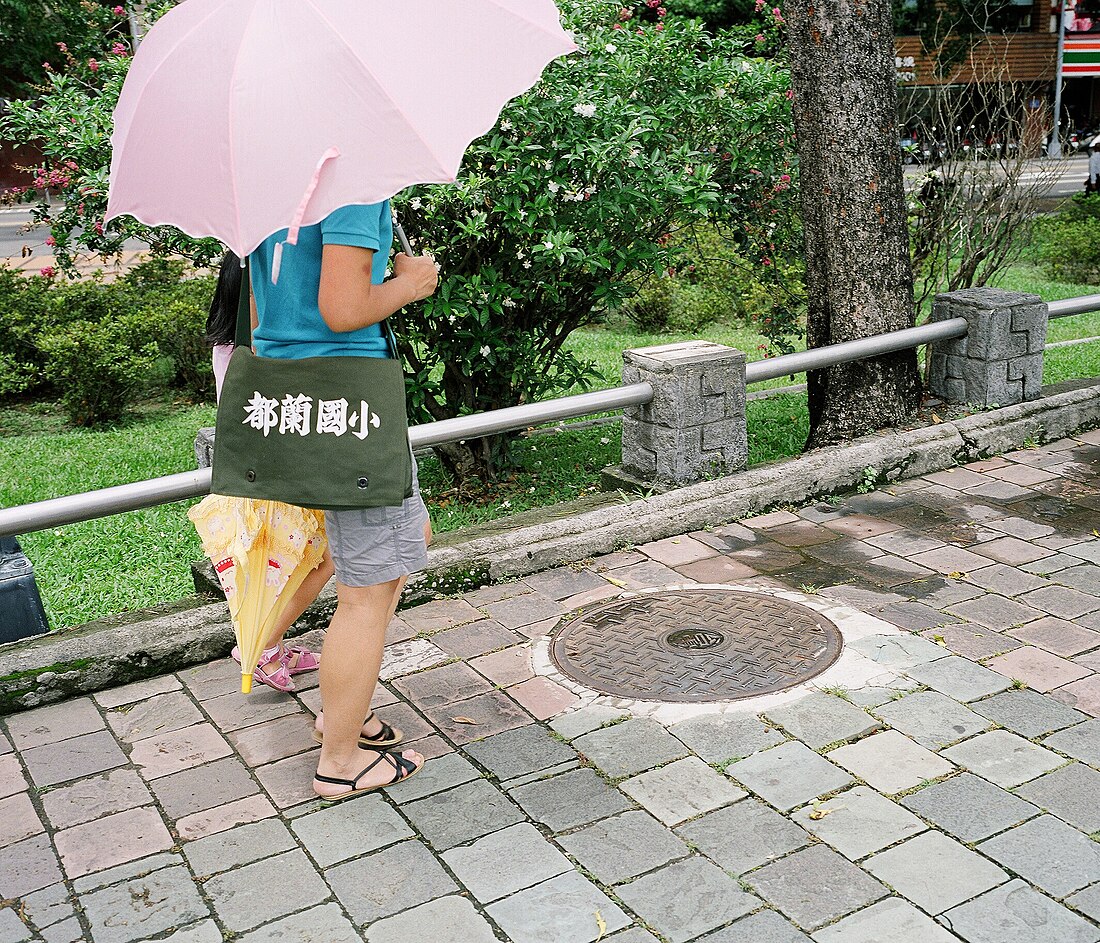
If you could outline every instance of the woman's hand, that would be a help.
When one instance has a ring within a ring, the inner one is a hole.
[[[394,258],[393,266],[394,278],[401,281],[412,294],[410,303],[430,297],[435,291],[438,284],[438,272],[437,265],[432,257],[427,255],[409,256],[404,253],[397,253]]]

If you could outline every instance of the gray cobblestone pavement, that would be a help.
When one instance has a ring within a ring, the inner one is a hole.
[[[242,697],[236,665],[223,661],[0,720],[0,943],[96,943],[264,941],[511,943],[1097,943],[1100,939],[1100,489],[1100,434],[1092,433],[832,502],[715,527],[404,611],[393,623],[375,707],[431,759],[416,779],[366,797],[323,808],[309,791],[317,753],[309,731],[320,702],[315,677],[301,676],[295,697],[264,689]],[[842,626],[846,651],[835,667],[794,694],[723,706],[636,704],[594,695],[564,681],[545,656],[545,637],[563,614],[633,589],[696,582],[733,582],[815,605]]]

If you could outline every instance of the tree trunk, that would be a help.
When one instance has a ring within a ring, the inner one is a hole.
[[[897,101],[891,4],[888,0],[794,0],[785,10],[788,25],[807,265],[808,347],[818,347],[914,326],[913,282],[896,113]],[[807,448],[839,442],[903,422],[919,404],[920,387],[915,350],[811,372],[808,377],[810,431]]]

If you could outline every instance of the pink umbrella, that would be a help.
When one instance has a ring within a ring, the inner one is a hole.
[[[115,111],[108,219],[127,213],[149,225],[170,224],[195,237],[214,236],[243,258],[274,232],[289,227],[288,243],[296,242],[298,226],[316,223],[342,205],[380,202],[413,183],[454,181],[466,146],[494,125],[504,104],[533,85],[551,60],[576,49],[552,0],[186,0],[163,17],[143,40],[132,64]]]

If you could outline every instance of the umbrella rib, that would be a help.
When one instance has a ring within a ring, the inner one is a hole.
[[[368,65],[352,48],[343,38],[336,27],[319,7],[311,0],[304,0],[308,5],[315,10],[319,18],[336,38],[359,63],[374,81],[375,85],[385,98],[389,100],[399,114],[405,115],[396,101]],[[412,129],[441,171],[449,177],[454,176],[413,123],[408,120],[408,126]]]
[[[237,47],[227,95],[228,119],[227,126],[229,141],[228,155],[229,161],[229,174],[233,197],[234,214],[236,223],[236,239],[238,243],[242,242],[243,236],[240,217],[240,204],[235,166],[234,127],[234,101],[233,90],[236,84],[238,70],[241,58],[241,46]],[[252,7],[241,34],[243,46],[243,40],[248,31],[255,16],[258,4],[253,0]],[[258,245],[249,250],[249,255]]]
[[[501,10],[514,18],[531,25],[545,34],[555,38],[553,32],[540,24],[533,20],[524,18],[518,13],[506,6],[498,0],[485,0],[501,9]],[[565,33],[564,27],[561,27]]]

